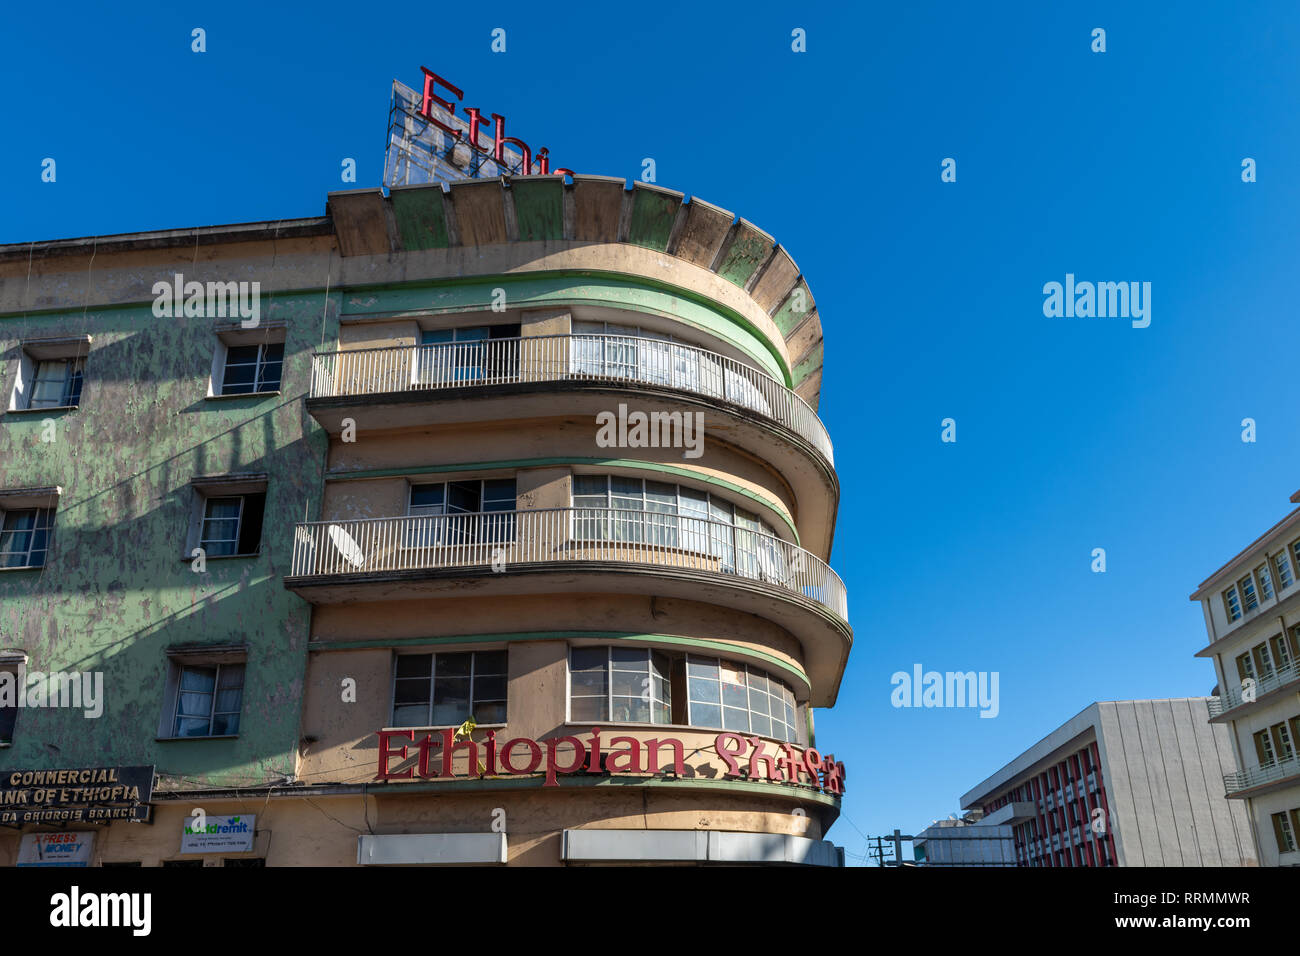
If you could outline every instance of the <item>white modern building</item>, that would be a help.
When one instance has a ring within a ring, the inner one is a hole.
[[[1210,724],[1229,728],[1237,766],[1223,778],[1227,798],[1247,808],[1261,866],[1300,866],[1300,722],[1300,508],[1296,508],[1202,583],[1190,599],[1202,604],[1209,642],[1196,656],[1213,658],[1219,681],[1219,693],[1208,701]],[[1289,500],[1300,504],[1300,491]]]
[[[980,827],[1009,827],[1013,837],[1017,865],[1048,867],[1115,866],[1255,866],[1257,858],[1244,806],[1223,796],[1223,776],[1234,771],[1233,746],[1226,727],[1207,723],[1204,714],[1209,698],[1095,702],[1022,753],[962,797],[961,807],[981,812]]]

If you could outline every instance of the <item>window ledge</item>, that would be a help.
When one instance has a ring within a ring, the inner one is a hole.
[[[609,727],[663,731],[680,731],[709,734],[734,733],[743,737],[758,736],[764,741],[778,745],[788,743],[794,747],[805,748],[804,744],[797,741],[787,741],[780,738],[754,734],[748,731],[728,731],[723,729],[688,725],[666,724],[658,724],[646,722],[614,721],[576,721],[568,720],[561,726],[578,728]]]
[[[155,742],[176,742],[195,741],[218,740],[230,740],[239,739],[239,734],[232,735],[219,735],[197,736],[175,737],[155,737]]]
[[[0,567],[0,572],[13,571],[43,571],[46,565],[26,565],[28,566],[8,567]]]
[[[80,405],[65,405],[63,406],[55,406],[36,408],[8,409],[6,414],[13,415],[36,415],[54,412],[64,412],[78,409]]]
[[[281,390],[275,390],[271,391],[264,391],[244,393],[216,394],[205,396],[206,400],[213,401],[276,396],[281,394]]]
[[[450,729],[458,729],[461,725],[417,726],[394,726],[381,728],[381,732],[400,731],[412,731],[416,732],[427,731],[438,731]],[[508,724],[504,723],[488,723],[476,724],[475,730],[497,730],[505,728]]]

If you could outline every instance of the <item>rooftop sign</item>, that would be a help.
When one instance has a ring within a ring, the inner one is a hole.
[[[544,145],[534,152],[527,142],[506,134],[506,117],[493,111],[485,114],[480,107],[460,107],[465,117],[457,116],[457,104],[465,97],[462,90],[423,66],[424,79],[420,93],[394,79],[390,109],[384,180],[387,187],[509,175],[573,175],[572,170],[550,167],[549,151]]]

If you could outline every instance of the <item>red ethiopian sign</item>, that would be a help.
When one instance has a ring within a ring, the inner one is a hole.
[[[460,100],[464,95],[461,90],[423,66],[424,80],[419,116],[451,136],[454,141],[461,141],[465,131],[447,124],[435,117],[433,108],[435,104],[455,117],[456,107],[452,102],[439,96],[435,87],[440,86]],[[531,174],[533,165],[532,152],[528,144],[517,138],[505,136],[505,116],[490,112],[493,140],[493,146],[490,152],[496,163],[506,166],[505,145],[510,144],[518,148],[522,156],[522,174]],[[480,127],[485,123],[478,107],[464,107],[464,111],[469,118],[469,129],[464,141],[474,150],[486,155],[490,151],[480,146]],[[542,146],[537,155],[538,175],[574,175],[572,170],[560,168],[551,171],[548,149]]]
[[[586,742],[574,736],[560,736],[538,740],[519,736],[498,745],[494,731],[487,731],[485,741],[456,740],[453,728],[425,735],[417,741],[412,730],[379,730],[378,780],[455,778],[454,759],[464,753],[469,776],[475,777],[545,773],[545,786],[558,786],[558,776],[582,773],[645,774],[673,773],[679,777],[685,776],[685,745],[681,739],[670,737],[642,740],[629,736],[614,736],[603,742],[599,728],[594,728]],[[776,744],[758,737],[726,732],[716,735],[713,748],[726,766],[723,777],[806,785],[837,796],[844,792],[845,764],[812,748],[800,750],[787,743]],[[388,769],[393,757],[401,764],[415,762],[401,771]],[[436,766],[431,758],[435,747],[442,751]]]

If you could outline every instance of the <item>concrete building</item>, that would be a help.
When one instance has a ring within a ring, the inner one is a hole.
[[[532,176],[330,194],[325,217],[0,247],[0,390],[10,399],[0,427],[0,672],[101,672],[101,716],[70,707],[6,706],[0,681],[0,810],[15,809],[0,837],[0,865],[66,851],[93,865],[528,864],[768,862],[839,865],[843,856],[824,836],[837,815],[845,770],[814,738],[813,709],[834,705],[852,641],[844,586],[829,566],[839,493],[830,439],[816,413],[822,368],[821,319],[792,258],[757,227],[697,198],[602,176]]]
[[[1254,866],[1257,860],[1243,807],[1222,797],[1221,776],[1233,766],[1232,745],[1225,727],[1208,725],[1202,715],[1207,698],[1095,702],[961,797],[962,808],[982,810],[981,826],[1011,826],[1019,866]]]
[[[981,819],[978,811],[969,811],[961,817],[937,820],[913,837],[912,842],[915,861],[920,865],[946,867],[1015,867],[1018,861],[1013,826],[988,824]]]
[[[1210,723],[1228,729],[1236,765],[1225,773],[1224,786],[1228,799],[1246,807],[1262,866],[1300,866],[1300,723],[1300,586],[1296,585],[1300,558],[1300,511],[1298,507],[1203,582],[1190,599],[1202,604],[1209,642],[1196,656],[1212,658],[1219,679],[1218,693],[1207,702]],[[1300,504],[1300,491],[1289,500]]]

